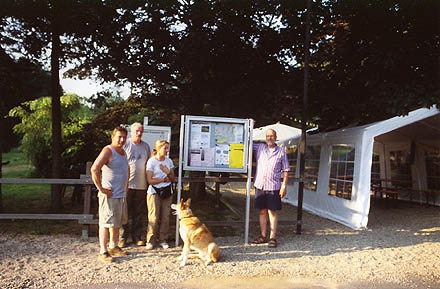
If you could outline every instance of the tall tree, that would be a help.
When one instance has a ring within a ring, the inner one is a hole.
[[[0,4],[2,9],[2,24],[0,32],[8,45],[11,52],[20,53],[35,60],[42,61],[47,64],[47,58],[50,54],[51,83],[52,111],[52,178],[61,178],[61,155],[62,151],[60,98],[62,93],[59,81],[60,64],[65,64],[67,60],[76,61],[70,57],[75,56],[78,49],[77,41],[89,37],[110,23],[112,19],[118,15],[118,1],[111,1],[65,0],[61,1],[51,0],[42,0],[38,1],[28,0],[5,0]],[[51,212],[60,212],[62,202],[60,186],[55,184],[52,188],[51,201]]]

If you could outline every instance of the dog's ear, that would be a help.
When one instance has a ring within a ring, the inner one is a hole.
[[[188,198],[188,199],[185,203],[186,206],[189,207],[191,203],[191,198]]]
[[[184,199],[182,198],[181,197],[180,204],[179,203],[180,207],[183,207],[184,205]]]

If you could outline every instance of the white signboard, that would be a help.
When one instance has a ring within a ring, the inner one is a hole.
[[[144,124],[144,132],[142,138],[142,140],[148,144],[153,151],[155,144],[157,140],[164,140],[168,141],[169,144],[171,140],[171,127],[161,126],[150,126],[152,125],[145,126]],[[128,128],[128,134],[127,138],[131,138],[131,130],[132,129]]]

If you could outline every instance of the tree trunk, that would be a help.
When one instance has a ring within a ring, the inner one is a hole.
[[[189,196],[190,196],[192,200],[197,201],[205,199],[206,195],[205,184],[205,182],[192,182],[190,183],[189,192]],[[190,171],[189,175],[190,177],[199,178],[204,178],[205,176],[205,172],[203,171]]]
[[[52,108],[52,178],[61,178],[61,155],[62,151],[61,128],[61,110],[60,99],[61,95],[59,75],[59,67],[60,41],[59,34],[56,27],[56,21],[52,21],[53,28],[52,35],[51,71]],[[52,185],[51,190],[51,206],[50,211],[53,213],[57,213],[61,211],[62,207],[61,185]]]

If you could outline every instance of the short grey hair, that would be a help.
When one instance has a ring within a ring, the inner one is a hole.
[[[274,129],[270,128],[268,130],[267,128],[266,134],[266,136],[268,132],[271,131],[275,134],[275,138],[277,138],[277,133]]]
[[[144,126],[140,123],[138,122],[136,122],[132,124],[131,127],[131,131],[133,131],[135,127],[141,126],[142,127]]]

